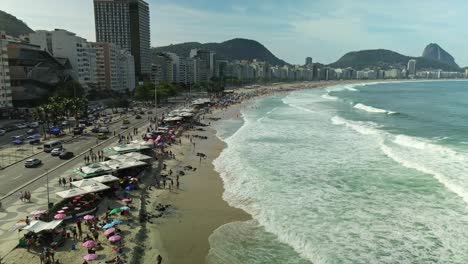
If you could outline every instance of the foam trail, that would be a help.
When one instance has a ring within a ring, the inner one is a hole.
[[[385,109],[381,109],[370,106],[368,106],[364,104],[359,103],[355,105],[354,104],[354,108],[368,112],[373,113],[382,113],[390,115],[395,114],[396,114],[396,112],[384,110]]]
[[[322,95],[322,98],[329,100],[336,101],[338,100],[338,98],[334,96],[332,96],[327,93],[327,94]]]

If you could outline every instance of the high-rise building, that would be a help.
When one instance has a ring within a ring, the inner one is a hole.
[[[0,109],[8,108],[13,106],[12,101],[12,96],[10,78],[9,66],[8,57],[8,51],[7,47],[8,43],[5,32],[0,32]],[[0,111],[0,112],[5,113],[7,111]]]
[[[199,49],[192,49],[190,52],[190,58],[192,59],[196,59],[197,63],[196,72],[196,82],[203,81],[210,81],[213,76],[214,76],[215,70],[215,53],[212,51],[203,50]]]
[[[96,29],[96,42],[102,42],[113,43],[131,52],[134,58],[135,64],[135,70],[137,77],[141,80],[149,80],[151,75],[150,32],[150,25],[149,6],[144,0],[94,0],[95,27]]]
[[[96,82],[96,54],[94,49],[85,39],[78,36],[74,33],[61,29],[56,29],[52,31],[39,30],[30,34],[29,37],[31,44],[39,46],[43,50],[48,52],[57,58],[64,58],[68,59],[72,67],[72,77],[76,80],[86,89],[95,86]]]
[[[313,63],[313,61],[312,57],[306,57],[305,64],[306,67],[311,67]]]
[[[116,45],[111,43],[101,43],[90,43],[96,51],[97,73],[97,88],[102,91],[109,90],[117,92],[132,91],[135,87],[135,76],[133,56],[126,50],[120,48]]]
[[[416,74],[416,60],[414,59],[412,59],[408,61],[408,65],[407,67],[408,73],[408,77],[410,78],[414,78]]]

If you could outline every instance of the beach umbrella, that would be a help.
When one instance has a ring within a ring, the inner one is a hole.
[[[121,236],[117,235],[116,235],[109,237],[109,238],[108,240],[113,243],[117,242],[121,240]]]
[[[124,211],[128,211],[131,209],[129,207],[125,206],[119,208],[121,209],[119,210]]]
[[[99,257],[95,254],[88,254],[84,256],[83,259],[87,261],[92,261],[97,259]]]
[[[115,220],[111,223],[115,226],[116,225],[119,225],[123,223],[121,220]]]
[[[109,223],[109,224],[104,225],[102,228],[106,230],[110,229],[110,228],[114,227],[114,224],[113,223]]]
[[[127,203],[132,203],[132,199],[130,198],[126,198],[121,201]]]
[[[89,240],[85,242],[82,245],[83,247],[88,248],[93,248],[97,246],[97,243],[96,242],[92,240]]]
[[[84,220],[91,220],[95,218],[93,215],[85,215],[84,218]]]
[[[104,234],[106,237],[110,235],[115,233],[116,229],[112,227],[112,228],[109,229],[104,232]]]
[[[119,208],[114,208],[116,209],[111,210],[109,214],[109,215],[113,215],[121,212],[123,211]]]
[[[133,186],[127,186],[125,189],[125,190],[130,191],[135,190],[135,187]]]
[[[47,210],[38,210],[34,211],[30,214],[36,216],[45,214],[46,212],[47,214]]]
[[[54,219],[59,220],[64,219],[66,216],[66,214],[60,213],[58,215],[57,213],[54,217]]]

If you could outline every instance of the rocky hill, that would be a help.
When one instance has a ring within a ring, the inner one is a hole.
[[[433,43],[432,43],[427,46],[426,47],[423,52],[422,57],[429,59],[436,60],[455,67],[459,67],[455,61],[454,57],[447,52],[443,49],[437,44]]]
[[[17,37],[22,34],[27,34],[33,32],[33,30],[27,26],[24,22],[16,18],[16,17],[5,12],[0,10],[0,31],[6,31],[8,35],[11,35]]]
[[[204,44],[196,42],[190,42],[154,48],[152,48],[152,52],[156,53],[159,52],[171,52],[183,57],[188,57],[191,49],[196,48],[210,50],[216,52],[219,59],[234,60],[251,60],[256,59],[261,61],[265,61],[272,65],[286,65],[288,63],[278,58],[273,54],[263,45],[257,41],[237,38],[220,43],[206,43]]]

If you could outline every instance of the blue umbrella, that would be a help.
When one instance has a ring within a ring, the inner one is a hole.
[[[135,190],[135,187],[133,186],[127,186],[125,189],[125,190],[130,191]]]
[[[15,140],[11,142],[16,145],[20,145],[24,143],[23,142],[22,140]]]
[[[112,228],[114,225],[114,223],[111,223],[104,225],[103,228],[104,229],[106,230]]]
[[[59,135],[61,134],[61,130],[59,128],[53,127],[55,128],[51,128],[49,131],[49,133],[55,135]]]
[[[124,211],[128,211],[131,209],[129,207],[125,206],[121,207],[120,206],[120,210]]]
[[[113,224],[113,226],[122,224],[123,222],[120,220],[115,220],[110,224]]]

